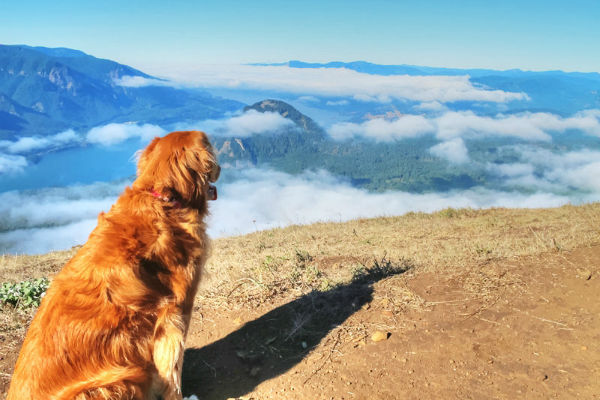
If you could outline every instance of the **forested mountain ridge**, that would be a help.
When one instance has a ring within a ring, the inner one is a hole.
[[[216,97],[198,90],[188,90],[162,86],[128,87],[119,85],[119,80],[125,76],[151,79],[149,75],[130,67],[108,60],[99,59],[76,50],[0,45],[0,139],[12,139],[26,135],[52,135],[63,129],[85,129],[111,122],[138,122],[160,124],[177,122],[186,118],[198,120],[221,117],[224,112],[236,110],[242,107],[241,103]]]

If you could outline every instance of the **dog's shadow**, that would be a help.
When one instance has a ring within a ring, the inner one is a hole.
[[[372,300],[373,290],[372,284],[388,276],[403,273],[409,269],[409,265],[395,266],[388,262],[383,266],[379,264],[357,276],[349,283],[324,292],[312,292],[273,310],[253,321],[247,323],[238,330],[215,342],[201,348],[190,348],[185,351],[183,370],[183,394],[189,396],[195,393],[201,400],[221,400],[240,397],[250,392],[260,383],[282,374],[301,361],[332,329],[341,324],[350,316],[364,305]]]

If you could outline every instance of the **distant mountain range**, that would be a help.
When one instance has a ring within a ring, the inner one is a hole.
[[[293,68],[344,68],[367,74],[380,75],[397,75],[428,76],[435,75],[458,76],[468,75],[472,83],[488,88],[514,92],[525,92],[529,97],[528,101],[513,102],[507,105],[507,112],[536,111],[547,111],[561,115],[565,115],[586,109],[600,108],[600,73],[593,72],[589,73],[554,71],[525,71],[518,69],[505,70],[440,68],[409,65],[385,65],[375,64],[363,61],[345,62],[311,63],[293,60],[284,63],[266,64],[252,64],[259,65],[287,66]]]
[[[125,76],[157,79],[136,69],[108,60],[99,59],[73,49],[0,45],[0,140],[14,140],[18,137],[51,135],[69,128],[81,131],[103,124],[131,122],[158,125],[166,129],[178,123],[223,118],[231,112],[248,111],[277,113],[292,122],[275,132],[225,137],[217,132],[208,131],[223,166],[266,166],[290,173],[299,173],[308,169],[325,169],[357,186],[376,191],[396,190],[423,192],[480,187],[498,187],[498,174],[490,170],[491,166],[524,161],[509,147],[515,144],[531,144],[526,138],[483,136],[482,139],[465,139],[463,146],[467,146],[470,163],[451,163],[431,151],[441,140],[429,134],[383,142],[368,139],[333,140],[319,124],[297,109],[309,113],[325,111],[336,117],[335,122],[363,123],[370,118],[393,120],[403,114],[421,114],[434,118],[437,112],[415,111],[416,101],[393,100],[373,103],[350,97],[336,99],[318,98],[303,100],[295,93],[287,93],[249,105],[216,96],[201,90],[175,88],[161,85],[134,87],[121,86],[116,82]],[[468,111],[478,115],[490,115],[544,111],[566,116],[587,109],[600,109],[600,74],[550,72],[463,70],[397,65],[377,65],[364,62],[315,64],[291,61],[284,64],[292,68],[346,68],[369,74],[388,75],[398,74],[419,75],[470,75],[471,83],[487,88],[526,93],[530,100],[498,104],[494,103],[457,101],[444,104],[444,111]],[[599,137],[578,133],[575,127],[569,134],[556,135],[551,142],[536,142],[532,144],[547,151],[563,152],[568,150],[600,149]],[[33,164],[45,155],[25,154]],[[258,90],[252,98],[264,98]]]
[[[119,86],[114,82],[124,76],[148,78],[152,77],[133,68],[109,60],[99,59],[80,51],[71,49],[0,45],[0,139],[9,139],[24,135],[48,135],[67,128],[84,129],[111,122],[141,121],[145,123],[164,124],[190,119],[200,120],[221,117],[224,112],[241,109],[242,103],[213,96],[204,91],[179,89],[163,86],[152,86],[136,88]]]

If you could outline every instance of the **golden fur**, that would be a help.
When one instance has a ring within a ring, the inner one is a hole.
[[[211,182],[217,181],[220,170],[207,137],[201,131],[172,132],[163,138],[155,138],[143,152],[138,163],[138,175],[131,187],[127,187],[108,213],[100,213],[97,226],[83,246],[55,278],[30,326],[16,365],[7,400],[96,399],[181,399],[181,378],[184,344],[201,269],[207,258],[207,239],[203,220],[207,213],[207,200],[217,197]]]

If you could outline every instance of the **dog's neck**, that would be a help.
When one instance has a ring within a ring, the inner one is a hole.
[[[153,197],[154,197],[164,202],[169,203],[172,207],[176,208],[180,208],[181,207],[181,203],[177,200],[175,200],[168,196],[160,193],[153,188],[149,190],[149,191]]]

